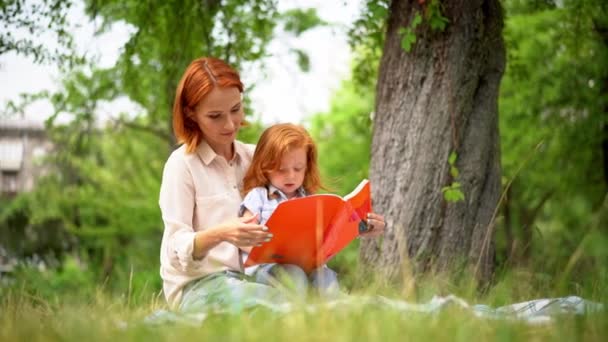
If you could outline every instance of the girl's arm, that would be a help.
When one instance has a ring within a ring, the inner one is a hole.
[[[265,187],[257,187],[248,192],[241,204],[239,210],[239,217],[246,217],[255,216],[255,221],[251,221],[254,223],[259,224],[260,220],[260,217],[265,198],[267,197],[267,191]],[[240,249],[248,253],[249,253],[255,244],[253,244]]]

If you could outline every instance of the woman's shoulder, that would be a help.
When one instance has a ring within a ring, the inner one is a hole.
[[[187,145],[183,144],[171,152],[165,164],[165,168],[181,169],[190,168],[187,166],[191,163],[191,159],[196,158],[196,153],[188,153],[186,150],[186,146]]]

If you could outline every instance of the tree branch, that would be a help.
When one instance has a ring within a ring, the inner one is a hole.
[[[172,135],[167,133],[165,129],[161,129],[147,125],[140,124],[132,121],[127,121],[120,119],[112,121],[118,126],[122,126],[133,129],[149,133],[157,137],[170,143],[174,142]]]

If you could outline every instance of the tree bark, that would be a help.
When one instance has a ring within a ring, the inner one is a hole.
[[[375,210],[388,218],[385,236],[376,240],[362,240],[360,259],[364,270],[372,266],[388,279],[397,280],[410,260],[416,272],[433,270],[450,271],[457,265],[468,265],[481,282],[489,280],[494,270],[494,219],[500,197],[501,183],[497,97],[505,63],[505,51],[502,36],[503,21],[499,0],[442,0],[443,15],[450,20],[444,32],[432,31],[425,20],[416,31],[417,40],[410,53],[401,49],[399,29],[408,26],[416,13],[424,13],[417,0],[395,0],[391,3],[383,55],[380,66],[375,111],[370,172]],[[465,200],[457,203],[446,203],[441,188],[452,183],[448,157],[453,150],[458,154],[457,166]]]

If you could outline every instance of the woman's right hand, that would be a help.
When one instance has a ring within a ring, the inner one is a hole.
[[[258,215],[255,214],[250,216],[242,217],[221,224],[218,228],[220,235],[223,240],[241,248],[247,247],[260,246],[262,243],[270,241],[272,234],[268,232],[268,228],[262,225],[258,224]]]

